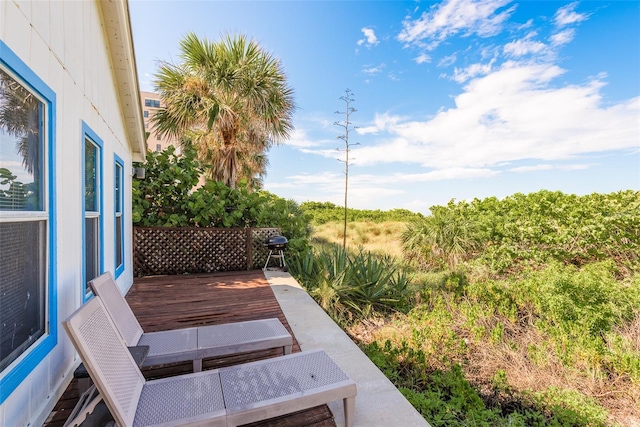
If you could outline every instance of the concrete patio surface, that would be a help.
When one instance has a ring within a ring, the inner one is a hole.
[[[322,348],[326,351],[357,385],[356,410],[356,426],[369,427],[430,427],[424,419],[377,367],[368,358],[349,337],[317,304],[290,274],[277,270],[266,270],[264,273],[289,324],[302,350]],[[336,425],[340,427],[344,426],[344,412],[341,402],[332,402],[329,406],[335,417]]]

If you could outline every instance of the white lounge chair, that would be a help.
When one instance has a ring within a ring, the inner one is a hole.
[[[202,359],[210,357],[217,357],[240,353],[282,347],[284,355],[291,353],[293,341],[291,335],[277,318],[186,328],[145,333],[126,300],[119,290],[109,271],[88,282],[94,294],[101,297],[107,311],[128,347],[147,348],[141,367],[175,362],[192,361],[193,371],[199,373],[202,369]],[[78,377],[79,401],[65,423],[65,427],[79,426],[103,399],[97,391],[86,374]]]
[[[234,426],[270,418],[309,408],[343,398],[346,426],[354,426],[356,386],[323,350],[296,353],[241,365],[149,381],[145,380],[132,357],[100,297],[96,296],[73,313],[63,324],[84,364],[117,424],[121,426],[184,425]]]
[[[149,352],[142,366],[147,366],[192,360],[194,373],[202,370],[202,359],[210,357],[217,357],[233,354],[282,347],[284,355],[292,352],[292,337],[279,320],[275,318],[161,331],[145,333],[126,300],[119,290],[109,271],[88,282],[95,295],[100,296],[105,306],[127,346],[131,347],[144,345],[149,346]]]

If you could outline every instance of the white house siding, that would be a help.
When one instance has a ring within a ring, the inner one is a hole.
[[[55,93],[56,218],[57,240],[49,249],[57,254],[56,286],[58,343],[0,405],[0,426],[16,426],[39,425],[44,421],[59,397],[72,378],[72,374],[79,361],[60,323],[82,304],[82,264],[83,256],[82,233],[83,216],[82,205],[83,166],[82,151],[83,136],[82,127],[83,121],[102,141],[103,239],[102,250],[105,270],[115,271],[114,216],[114,154],[124,161],[124,213],[125,233],[124,270],[117,280],[121,289],[125,290],[132,285],[131,176],[132,150],[120,101],[107,38],[102,23],[105,15],[97,1],[25,1],[1,0],[0,5],[0,38],[27,67]],[[0,375],[0,379],[10,370],[10,366]],[[137,86],[133,94],[137,97]]]

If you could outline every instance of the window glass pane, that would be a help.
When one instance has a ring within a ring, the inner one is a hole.
[[[122,203],[121,183],[122,175],[122,166],[116,163],[115,172],[115,212],[122,212],[121,202]]]
[[[122,187],[124,174],[123,173],[123,166],[119,163],[115,162],[115,167],[115,243],[115,254],[116,258],[115,263],[116,267],[122,266],[123,262],[123,241],[122,237],[123,229],[122,212],[123,194]]]
[[[98,211],[97,192],[97,148],[89,139],[85,139],[85,211]]]
[[[116,248],[116,266],[122,265],[123,261],[123,254],[122,223],[122,216],[118,215],[115,220]]]
[[[85,266],[86,270],[86,275],[85,280],[88,282],[99,275],[98,246],[99,241],[98,230],[99,218],[95,217],[85,218],[85,252],[86,262]]]
[[[46,221],[26,222],[0,223],[0,247],[2,251],[0,258],[0,324],[0,371],[4,369],[32,344],[45,333],[45,267],[43,263],[45,258]]]
[[[42,199],[43,116],[44,104],[24,87],[4,71],[0,69],[0,210],[39,211],[44,210]]]

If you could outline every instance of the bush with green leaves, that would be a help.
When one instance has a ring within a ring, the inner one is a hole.
[[[543,190],[526,195],[518,193],[500,200],[494,197],[431,207],[432,215],[413,220],[410,224],[404,239],[407,255],[422,261],[421,265],[431,268],[453,267],[459,261],[466,261],[479,268],[487,269],[495,276],[505,276],[523,271],[529,267],[540,268],[553,261],[580,266],[603,260],[614,260],[621,275],[628,275],[640,268],[640,192],[631,190],[604,194],[595,193],[581,196]]]
[[[566,365],[590,372],[591,375],[605,379],[613,375],[626,375],[636,382],[640,382],[640,353],[629,350],[634,346],[630,342],[624,345],[623,340],[614,330],[616,326],[628,324],[638,315],[640,308],[640,276],[622,283],[616,280],[616,270],[613,261],[590,264],[578,270],[575,266],[562,266],[558,264],[552,264],[543,271],[529,273],[522,280],[513,283],[513,297],[522,312],[529,306],[537,320],[536,326],[550,337],[560,358]],[[610,344],[616,343],[623,343],[622,347]]]
[[[385,222],[386,221],[401,221],[406,222],[417,218],[421,218],[422,214],[399,208],[383,211],[378,209],[374,210],[366,210],[347,208],[347,222],[358,221]],[[300,207],[311,216],[313,224],[319,225],[329,222],[344,222],[344,208],[336,205],[330,202],[318,202],[308,201],[301,203]]]
[[[309,216],[304,213],[294,201],[286,200],[266,191],[249,192],[246,187],[233,189],[220,182],[208,181],[196,188],[205,167],[196,159],[193,148],[185,147],[182,154],[177,154],[172,146],[161,152],[150,152],[147,156],[145,179],[133,181],[133,223],[138,226],[167,227],[217,227],[221,228],[252,227],[277,227],[289,241],[288,251],[294,257],[308,249],[311,230]]]

